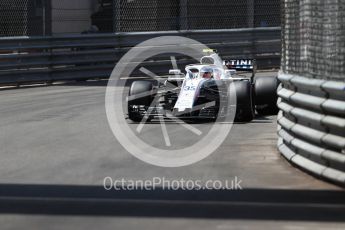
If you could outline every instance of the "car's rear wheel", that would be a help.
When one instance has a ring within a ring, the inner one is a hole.
[[[277,101],[278,97],[277,95],[278,81],[277,77],[265,76],[261,76],[259,77],[255,77],[254,89],[255,93],[255,100],[256,110],[259,115],[276,115],[278,112]]]
[[[154,98],[154,85],[152,81],[134,81],[131,85],[129,92],[128,109],[128,115],[129,119],[135,122],[141,122],[143,119],[147,110],[147,109],[151,104]],[[148,117],[147,117],[147,121],[148,121],[152,118]]]
[[[236,90],[237,105],[236,106],[236,114],[235,121],[245,122],[249,122],[253,120],[255,115],[253,101],[252,94],[253,96],[253,88],[251,82],[246,80],[242,80],[244,81],[236,81],[234,82]]]

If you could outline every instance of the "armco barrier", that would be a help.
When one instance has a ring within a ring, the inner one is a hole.
[[[283,156],[293,163],[306,170],[319,176],[338,183],[345,184],[345,82],[339,82],[314,79],[282,73],[279,74],[281,85],[278,91],[279,98],[278,105],[281,110],[278,117],[278,130],[279,140],[278,147]]]
[[[258,67],[263,68],[279,67],[280,63],[281,42],[280,38],[281,34],[279,26],[270,28],[215,30],[179,31],[155,32],[146,32],[103,34],[74,35],[64,36],[42,37],[4,37],[0,38],[0,84],[16,84],[38,82],[48,82],[64,80],[86,79],[93,78],[108,78],[116,63],[130,48],[148,39],[160,36],[182,36],[194,39],[210,47],[218,50],[223,58],[253,58],[257,59]],[[148,62],[147,65],[151,65],[155,69],[157,74],[166,73],[171,64],[169,56],[161,58],[160,62]]]

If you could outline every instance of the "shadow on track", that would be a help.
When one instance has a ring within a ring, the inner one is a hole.
[[[193,191],[179,190],[175,191],[159,189],[150,191],[138,190],[134,191],[116,190],[107,191],[100,186],[40,185],[0,184],[0,214],[29,214],[62,215],[109,216],[148,217],[169,217],[224,219],[282,220],[305,221],[330,221],[345,222],[345,191],[313,190],[290,190],[268,189],[246,189],[241,191],[191,190]]]

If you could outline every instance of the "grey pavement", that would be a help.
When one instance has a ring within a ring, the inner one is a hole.
[[[114,137],[107,122],[104,103],[106,82],[73,83],[43,87],[33,87],[0,91],[0,218],[0,229],[177,229],[344,229],[345,213],[344,193],[342,189],[334,185],[319,180],[291,166],[276,150],[276,116],[258,117],[251,123],[234,125],[229,135],[219,149],[209,157],[193,165],[179,168],[163,168],[146,164],[129,154]],[[168,179],[215,180],[227,180],[237,177],[243,182],[243,191],[162,191],[106,191],[102,188],[103,178],[108,177],[141,180],[163,177]],[[143,129],[143,138],[158,146],[163,140],[159,125],[154,122]],[[180,138],[180,126],[172,122],[167,125],[173,137]],[[185,140],[193,143],[192,135],[186,135]],[[197,124],[196,127],[207,129],[203,124]],[[134,128],[138,126],[127,121]]]

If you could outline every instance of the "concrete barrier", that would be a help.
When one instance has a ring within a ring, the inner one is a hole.
[[[324,80],[307,78],[280,72],[279,77],[281,84],[278,90],[278,106],[280,110],[278,117],[278,132],[279,138],[278,147],[283,156],[293,163],[313,174],[337,183],[345,184],[345,82],[330,81]]]

